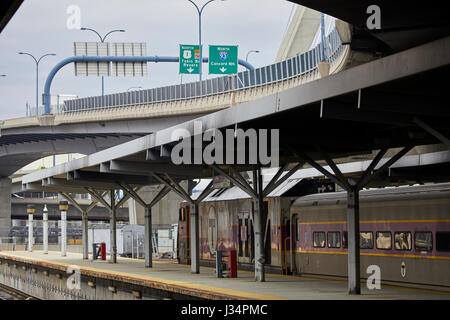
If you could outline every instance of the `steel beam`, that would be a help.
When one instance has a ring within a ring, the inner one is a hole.
[[[269,191],[272,187],[273,185],[278,179],[282,174],[285,170],[286,171],[289,165],[290,164],[286,163],[278,169],[277,173],[273,176],[271,180],[267,185],[265,188],[264,192],[264,196],[266,196]],[[256,192],[256,186],[253,186],[255,190]]]
[[[345,189],[349,189],[350,187],[349,183],[344,176],[341,171],[337,166],[335,163],[327,153],[318,146],[317,147],[317,148],[320,153],[327,163],[328,165],[333,171],[336,178],[340,180],[341,182],[345,187]]]
[[[217,173],[224,176],[236,185],[242,190],[252,197],[254,199],[258,198],[256,193],[248,184],[246,185],[242,184],[238,179],[227,173],[216,165],[210,165],[210,167],[214,169]]]
[[[360,178],[357,184],[357,189],[360,190],[367,184],[373,171],[378,164],[382,158],[386,153],[388,149],[384,148],[379,151],[368,167]]]
[[[278,179],[279,178],[279,174],[281,174],[283,168],[287,167],[287,165],[283,166],[271,180],[264,190],[263,193],[263,197],[267,196],[273,191],[290,177],[298,170],[304,165],[304,162],[299,162],[299,163],[286,173],[282,178]]]
[[[191,203],[193,201],[189,194],[180,186],[178,182],[177,182],[167,174],[165,174],[165,176],[174,186],[183,196],[184,199],[189,199]]]
[[[446,137],[442,134],[426,123],[420,119],[416,117],[414,120],[415,123],[422,128],[427,132],[439,140],[448,147],[450,147],[450,139]]]
[[[110,213],[111,211],[110,224],[110,263],[117,263],[117,254],[116,223],[116,213],[115,194],[115,190],[112,189],[110,192],[111,202]]]
[[[214,185],[213,179],[202,192],[198,198],[194,201],[198,204],[204,200],[214,189],[213,185]]]
[[[370,174],[371,173],[364,174],[364,179],[365,177],[364,184],[363,183],[363,182],[357,184],[359,188],[363,188],[368,184],[374,179],[391,166],[413,148],[413,146],[409,146],[405,147],[390,159],[378,169],[374,171]]]
[[[164,186],[151,202],[147,206],[151,208],[158,202],[172,190],[169,187],[165,186]]]
[[[73,180],[79,180],[84,181],[87,183],[98,182],[109,183],[114,184],[118,182],[125,182],[129,184],[136,185],[150,185],[154,183],[151,178],[147,176],[131,175],[126,175],[114,173],[103,173],[91,171],[75,170],[74,169],[73,173]]]
[[[309,164],[331,180],[345,189],[349,186],[345,183],[340,179],[330,172],[324,168],[311,158],[305,153],[300,151],[297,151],[298,154],[300,158],[301,158]]]
[[[190,242],[191,258],[191,272],[196,274],[200,273],[200,259],[199,228],[199,205],[196,203],[190,205],[190,236],[191,244]]]
[[[262,215],[263,213],[263,189],[262,187],[263,181],[260,168],[253,170],[253,177],[254,185],[257,186],[257,197],[254,201],[254,211],[253,218],[254,222],[255,262],[255,280],[259,282],[265,282],[265,267],[264,269],[265,261],[264,238],[264,231]]]
[[[102,204],[102,205],[106,207],[106,208],[111,210],[111,205],[107,203],[107,202],[103,197],[103,196],[93,189],[88,188],[84,189]]]
[[[204,171],[201,167],[193,165],[175,165],[168,163],[169,164],[154,163],[142,162],[130,161],[116,160],[112,160],[109,164],[109,168],[107,172],[119,172],[138,175],[150,175],[150,172],[161,173],[165,173],[173,175],[187,175],[191,176],[194,174],[200,177],[205,175]]]
[[[136,201],[143,207],[146,208],[147,206],[147,205],[143,199],[130,187],[125,185],[126,184],[117,183],[117,184],[122,190]]]
[[[51,178],[46,179],[42,180],[42,186],[47,187],[55,187],[80,188],[86,187],[93,188],[99,190],[108,190],[116,185],[110,182],[91,181],[75,180],[71,180],[69,181],[65,179]]]
[[[156,179],[162,184],[166,186],[176,193],[182,198],[188,202],[192,204],[194,204],[194,202],[188,195],[186,198],[186,193],[183,193],[179,191],[176,187],[159,176],[158,174],[152,173],[152,176]]]
[[[347,217],[348,239],[348,290],[349,294],[360,294],[360,230],[359,226],[360,222],[359,217],[359,190],[356,188],[352,188],[351,190],[347,190]]]
[[[152,211],[151,207],[147,206],[145,208],[145,217],[144,215],[145,223],[145,238],[144,245],[145,263],[145,267],[147,268],[151,268],[152,266],[152,250],[153,252],[152,245]]]

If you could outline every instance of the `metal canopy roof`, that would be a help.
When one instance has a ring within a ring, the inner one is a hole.
[[[301,151],[316,160],[322,160],[324,151],[333,159],[355,155],[362,155],[362,159],[370,159],[374,150],[441,143],[438,139],[418,125],[419,121],[425,122],[446,137],[450,137],[450,109],[446,108],[448,84],[441,80],[450,72],[450,36],[427,44],[349,69],[337,74],[292,88],[267,97],[245,103],[198,118],[203,123],[203,130],[233,128],[237,124],[241,129],[253,128],[280,129],[280,164],[302,161],[297,152]],[[151,172],[170,173],[177,179],[212,177],[212,169],[205,165],[173,165],[170,159],[170,147],[179,141],[171,137],[174,129],[185,129],[194,134],[194,121],[192,120],[58,166],[29,174],[22,178],[26,189],[29,183],[39,183],[48,178],[60,178],[73,181],[112,183],[120,182],[138,185],[157,183],[149,176]],[[251,166],[235,167],[237,171],[250,170]],[[449,179],[450,169],[442,173],[441,178]],[[407,182],[412,177],[407,174],[401,178]]]
[[[2,0],[0,3],[0,10],[1,14],[0,19],[0,33],[4,28],[9,22],[19,8],[23,1],[24,0]]]

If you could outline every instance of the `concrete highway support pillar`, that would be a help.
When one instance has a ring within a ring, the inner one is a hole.
[[[31,252],[33,251],[34,236],[33,235],[33,214],[35,213],[35,209],[34,205],[29,205],[27,206],[28,220],[28,251]]]
[[[144,247],[145,253],[144,251],[145,257],[145,267],[149,268],[152,267],[152,256],[153,252],[152,241],[152,211],[151,207],[147,206],[145,208],[145,240]]]
[[[10,227],[11,225],[11,187],[12,189],[11,183],[11,179],[6,177],[0,177],[0,227]]]
[[[264,266],[265,262],[264,241],[264,232],[262,214],[263,216],[263,198],[262,181],[261,169],[260,168],[253,170],[253,175],[254,187],[257,192],[257,197],[254,202],[254,213],[253,217],[254,223],[254,232],[255,254],[255,280],[261,282],[265,282],[265,270]]]
[[[43,214],[43,252],[44,254],[48,254],[48,210],[46,205],[44,205]]]
[[[347,211],[348,243],[348,288],[350,294],[360,294],[360,242],[359,209],[359,189],[355,188],[352,188],[347,191]]]
[[[61,212],[61,255],[66,257],[67,253],[67,217],[68,205],[68,201],[60,201],[59,204],[59,209]]]
[[[111,213],[110,220],[110,263],[117,263],[117,249],[116,228],[116,211],[115,194],[115,190],[111,190],[110,192],[111,204],[110,215]]]
[[[200,255],[199,232],[199,207],[197,203],[190,205],[190,232],[191,264],[191,272],[196,274],[200,273]]]

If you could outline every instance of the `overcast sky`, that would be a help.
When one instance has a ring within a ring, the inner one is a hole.
[[[81,26],[93,28],[103,35],[112,29],[125,29],[126,33],[112,33],[106,40],[110,42],[147,42],[147,55],[178,56],[178,44],[198,44],[198,14],[193,5],[185,0],[26,0],[0,35],[0,73],[8,76],[0,78],[0,119],[5,119],[26,116],[26,102],[35,107],[35,63],[30,56],[18,55],[19,51],[29,52],[37,57],[47,53],[57,53],[56,57],[45,57],[39,65],[39,101],[41,105],[43,87],[46,77],[53,66],[66,57],[73,56],[73,41],[97,41],[98,37],[92,32],[67,28],[67,20],[72,16],[66,12],[72,4],[80,8]],[[293,8],[294,4],[284,0],[229,0],[210,3],[204,10],[202,16],[202,41],[204,45],[212,44],[239,45],[239,58],[244,59],[248,50],[261,50],[258,54],[252,53],[249,57],[249,62],[257,67],[273,63]],[[126,91],[129,87],[138,86],[150,88],[172,84],[181,82],[177,63],[148,63],[148,77],[105,77],[105,94]],[[101,77],[74,77],[74,65],[67,65],[59,72],[53,81],[52,94],[75,94],[81,97],[97,95],[101,95]],[[198,80],[198,76],[183,75],[183,82]],[[201,6],[207,0],[193,0]],[[204,77],[207,77],[207,67],[204,67]]]

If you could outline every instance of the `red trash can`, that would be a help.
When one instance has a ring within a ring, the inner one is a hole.
[[[228,277],[231,278],[236,278],[237,276],[237,254],[236,250],[229,250],[227,251],[228,255],[228,266],[229,272]]]
[[[100,248],[101,260],[106,260],[106,243],[102,242],[101,244],[100,242]]]

